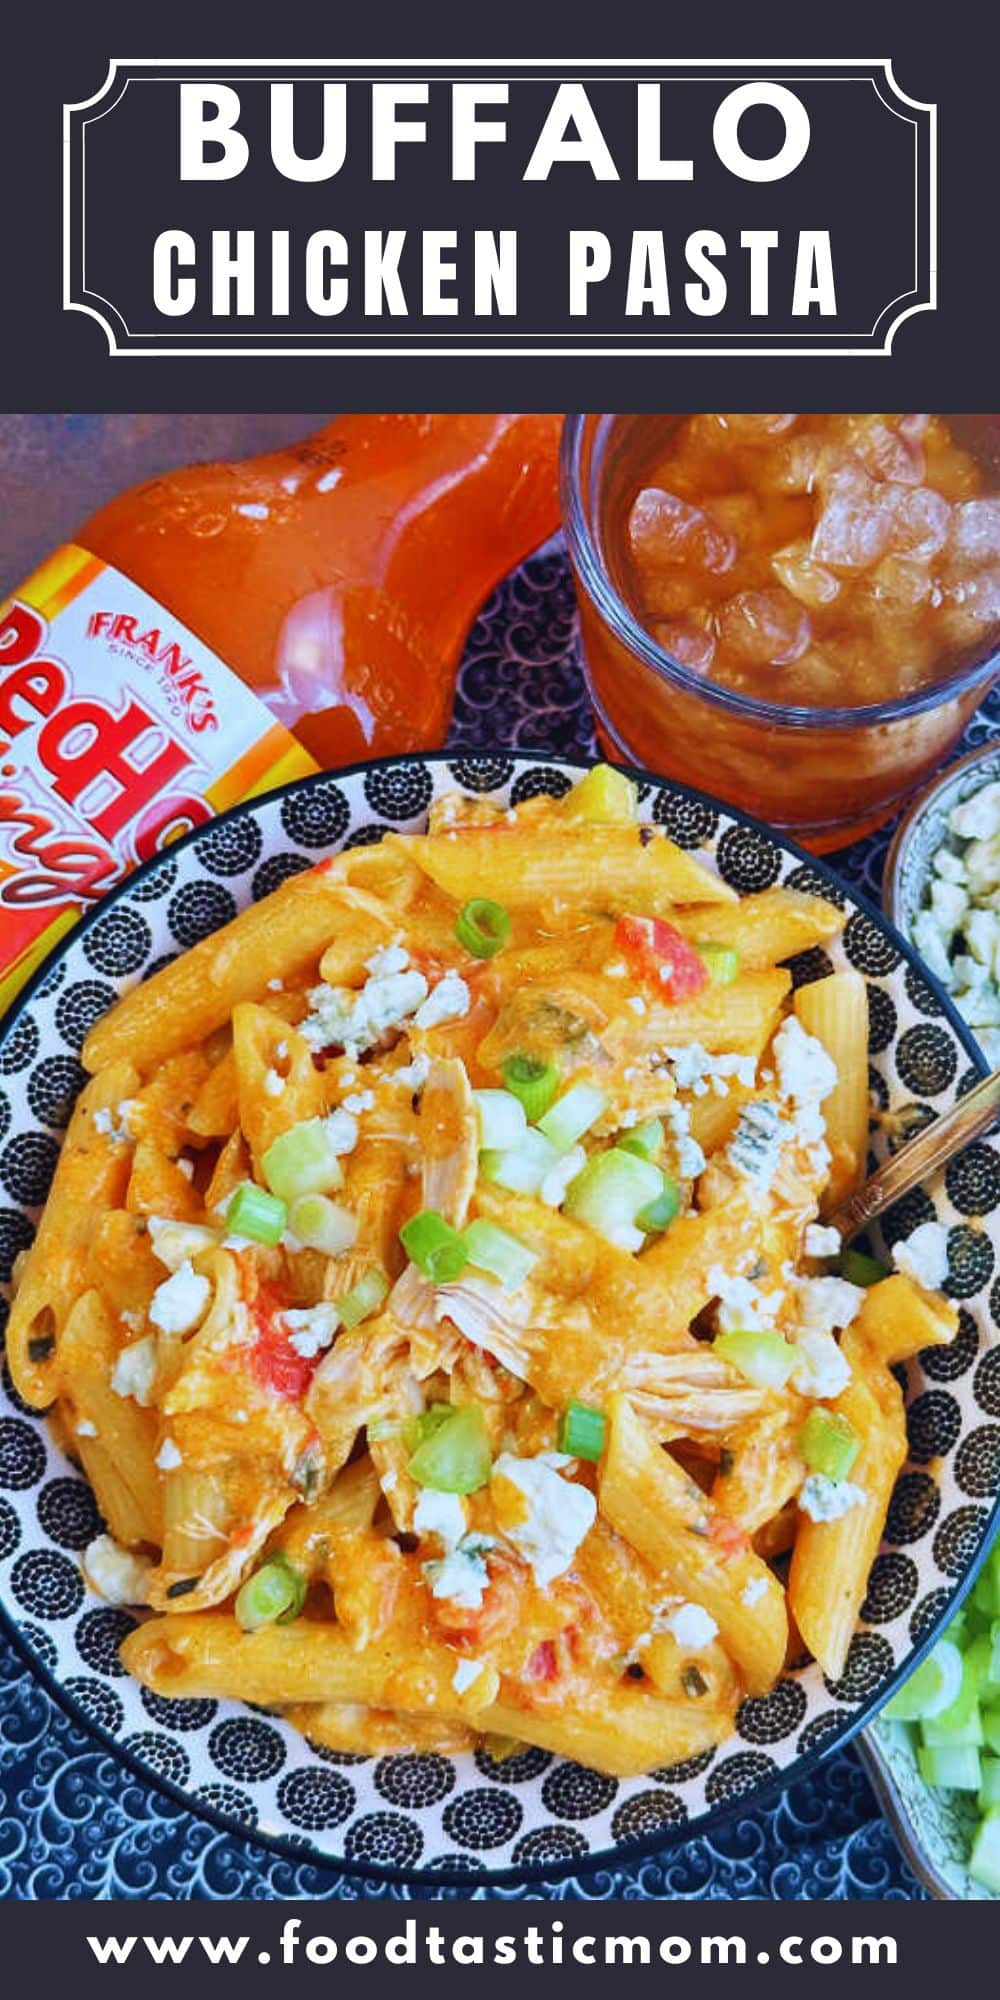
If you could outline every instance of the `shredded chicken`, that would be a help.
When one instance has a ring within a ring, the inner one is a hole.
[[[464,1063],[458,1059],[433,1059],[422,1095],[419,1127],[423,1150],[423,1206],[437,1212],[458,1230],[464,1226],[477,1179],[479,1141],[478,1118]]]

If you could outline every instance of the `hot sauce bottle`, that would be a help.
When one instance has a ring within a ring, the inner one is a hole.
[[[558,525],[556,461],[560,419],[553,415],[349,415],[335,420],[304,443],[259,458],[185,468],[121,495],[89,520],[79,534],[84,546],[144,586],[213,649],[324,766],[376,755],[439,746],[446,731],[461,648],[473,616],[495,583]]]
[[[137,864],[241,798],[327,766],[440,745],[447,729],[463,640],[478,607],[505,572],[552,533],[558,522],[556,463],[560,420],[553,415],[345,415],[303,443],[256,459],[188,467],[126,492],[99,511],[0,606],[0,1008],[77,916]]]

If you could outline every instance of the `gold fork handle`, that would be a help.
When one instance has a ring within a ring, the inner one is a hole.
[[[845,1243],[916,1186],[923,1183],[977,1137],[989,1130],[1000,1114],[1000,1071],[994,1072],[957,1101],[951,1109],[907,1143],[830,1216],[824,1219],[828,1226],[836,1227]]]

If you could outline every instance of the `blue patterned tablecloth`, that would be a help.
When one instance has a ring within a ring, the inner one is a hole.
[[[4,1636],[0,1633],[0,1898],[311,1899],[454,1897],[469,1891],[396,1887],[272,1854],[253,1841],[222,1833],[131,1775],[55,1706]],[[856,1753],[838,1752],[770,1808],[744,1812],[710,1838],[700,1836],[643,1863],[528,1888],[478,1889],[475,1897],[630,1898],[910,1899],[924,1895],[896,1849]],[[525,565],[495,594],[471,633],[460,679],[451,743],[469,749],[492,745],[568,755],[593,753],[594,741],[579,662],[573,592],[564,556],[555,548]],[[884,830],[834,858],[843,875],[876,899],[888,836]],[[969,728],[968,745],[1000,730],[1000,694],[991,697]],[[710,767],[701,782],[712,790]]]

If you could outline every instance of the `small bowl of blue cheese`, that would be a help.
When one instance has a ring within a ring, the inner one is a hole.
[[[919,952],[929,970],[949,994],[992,1068],[1000,1068],[1000,739],[994,739],[955,763],[916,801],[899,825],[887,861],[884,880],[884,899],[888,915]]]

